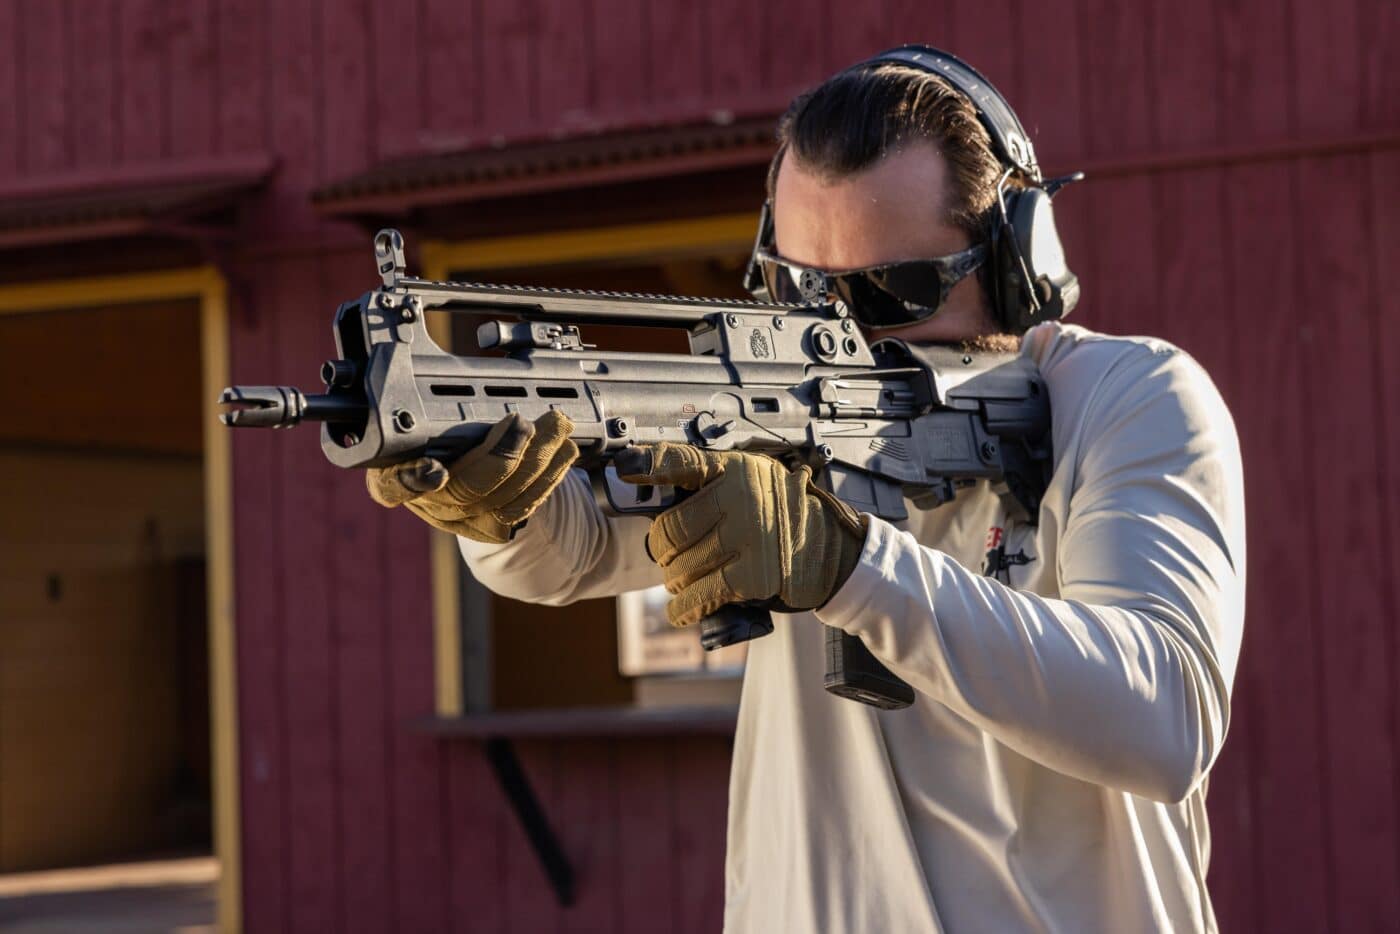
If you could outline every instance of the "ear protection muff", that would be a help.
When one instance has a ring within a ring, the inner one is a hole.
[[[1079,298],[1078,277],[1068,268],[1054,219],[1051,198],[1065,184],[1082,178],[1082,172],[1070,176],[1023,188],[1008,188],[1004,177],[998,189],[997,215],[990,226],[994,260],[988,274],[992,303],[1000,321],[1012,333],[1021,333],[1040,322],[1061,319],[1073,309]]]
[[[851,67],[853,71],[895,62],[937,75],[970,100],[991,139],[993,151],[1005,170],[997,188],[997,202],[988,226],[992,258],[986,278],[993,308],[1003,328],[1018,334],[1040,322],[1062,318],[1074,308],[1079,296],[1078,278],[1067,267],[1050,200],[1066,184],[1083,179],[1083,172],[1044,181],[1032,144],[1008,103],[980,73],[953,55],[924,45],[908,45],[892,49]],[[771,220],[765,212],[757,244],[771,242]],[[754,279],[752,261],[747,279]],[[1013,174],[1020,185],[1010,184]]]

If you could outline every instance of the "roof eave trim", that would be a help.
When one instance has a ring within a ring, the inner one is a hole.
[[[557,171],[473,180],[340,197],[328,197],[315,203],[315,210],[325,217],[343,217],[373,215],[396,216],[417,209],[624,182],[642,181],[767,163],[774,150],[772,143],[746,145],[729,149],[679,155],[641,162],[618,162]]]

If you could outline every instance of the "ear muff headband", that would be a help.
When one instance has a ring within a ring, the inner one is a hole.
[[[1030,182],[1038,183],[1043,179],[1032,145],[1017,116],[994,86],[972,67],[951,54],[919,44],[911,44],[886,51],[853,67],[858,69],[889,63],[904,64],[941,77],[972,102],[983,125],[991,137],[995,153],[1004,166],[1016,169]]]

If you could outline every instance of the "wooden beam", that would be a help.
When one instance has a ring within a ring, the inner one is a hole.
[[[748,249],[756,231],[757,213],[748,212],[693,219],[453,242],[429,241],[423,244],[420,255],[429,278],[442,279],[455,270],[492,269],[630,258],[647,259]]]
[[[222,288],[222,278],[212,266],[196,267],[155,272],[41,281],[0,286],[0,313],[28,313],[186,298],[203,302],[211,290]]]

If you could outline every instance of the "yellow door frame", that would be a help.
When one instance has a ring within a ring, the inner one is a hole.
[[[219,861],[218,912],[219,931],[235,934],[241,930],[241,878],[237,752],[237,723],[234,637],[231,458],[228,431],[217,421],[214,400],[228,381],[228,323],[226,282],[213,266],[201,266],[154,272],[54,280],[0,286],[0,314],[37,313],[179,299],[197,301],[200,310],[203,398],[208,406],[203,426],[207,580],[215,853]]]
[[[748,212],[689,219],[473,240],[424,242],[420,254],[424,277],[444,281],[453,271],[494,269],[602,261],[653,260],[670,256],[701,255],[748,249],[752,244],[758,216]],[[459,578],[460,558],[454,536],[434,531],[431,544],[436,714],[442,718],[462,715],[464,689],[461,657]],[[439,345],[450,348],[450,322],[447,316],[430,321],[428,328]]]

